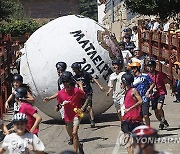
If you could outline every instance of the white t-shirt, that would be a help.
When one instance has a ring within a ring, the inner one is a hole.
[[[122,54],[124,61],[124,65],[127,66],[128,62],[132,56],[131,52],[128,50],[124,50],[120,52],[122,52]]]
[[[2,148],[6,150],[10,154],[29,154],[29,150],[27,149],[31,149],[32,151],[32,146],[34,150],[40,151],[44,151],[45,149],[44,145],[40,139],[34,134],[30,133],[27,133],[22,136],[17,135],[16,133],[12,133],[12,134],[7,135],[4,139],[2,146]]]
[[[137,49],[138,45],[139,46],[138,33],[136,35],[135,32],[132,36],[132,40],[134,43]]]
[[[14,105],[14,111],[18,111],[17,112],[19,111],[19,106],[17,102],[15,100]],[[12,94],[15,95],[16,93],[15,89],[13,87],[12,89]]]
[[[153,26],[153,30],[158,30],[159,26],[160,26],[159,22],[155,22]]]
[[[122,78],[122,75],[126,72],[121,72],[118,74],[116,74],[115,72],[110,75],[108,85],[109,87],[113,87],[113,99],[118,99],[116,98],[124,97],[125,93],[125,89],[121,87],[122,83],[121,76]]]
[[[163,27],[163,31],[166,32],[168,32],[170,23],[168,21]]]

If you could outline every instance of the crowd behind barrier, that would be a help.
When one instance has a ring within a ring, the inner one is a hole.
[[[24,42],[25,43],[29,36],[29,34],[28,33],[21,37],[11,37],[11,34],[5,35],[0,34],[0,86],[0,117],[2,118],[3,113],[7,112],[6,111],[4,105],[4,103],[7,99],[10,94],[11,94],[12,90],[11,80],[12,76],[12,72],[14,69],[18,70],[18,74],[19,72],[19,66],[17,62],[16,61],[21,55],[20,51],[19,51],[23,46]]]

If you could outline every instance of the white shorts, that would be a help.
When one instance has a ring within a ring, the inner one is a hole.
[[[59,111],[62,119],[64,119],[64,106],[62,106],[62,107]]]
[[[120,97],[120,98],[113,99],[115,107],[117,111],[121,111],[121,114],[123,117],[125,108],[124,103],[124,97]]]

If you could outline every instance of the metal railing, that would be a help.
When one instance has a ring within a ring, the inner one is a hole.
[[[18,66],[16,66],[16,65],[17,51],[19,51],[21,45],[23,45],[28,38],[29,36],[29,34],[24,35],[26,36],[20,37],[11,37],[11,35],[9,34],[4,36],[0,34],[0,117],[2,118],[3,113],[7,112],[6,111],[4,106],[5,104],[5,102],[12,91],[12,86],[11,82],[12,74],[11,70]]]

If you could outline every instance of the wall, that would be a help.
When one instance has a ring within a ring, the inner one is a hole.
[[[80,9],[79,0],[20,0],[22,3],[24,7],[24,9],[27,15],[32,18],[57,18],[57,17],[66,15],[71,14],[79,14]]]

